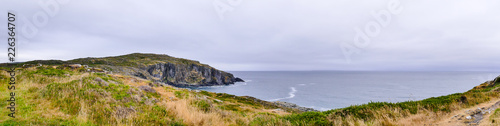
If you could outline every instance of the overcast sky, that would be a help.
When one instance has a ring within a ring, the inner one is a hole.
[[[439,70],[450,71],[461,70],[500,71],[500,0],[403,0],[399,1],[383,0],[164,0],[49,0],[2,0],[1,8],[3,15],[0,22],[7,24],[7,9],[16,13],[16,27],[18,40],[17,49],[17,61],[24,61],[46,59],[56,59],[67,60],[85,57],[98,57],[122,55],[136,52],[147,53],[167,54],[171,56],[196,60],[223,70],[231,71],[238,70]],[[7,62],[7,49],[1,59],[0,62]],[[7,25],[0,25],[5,33]],[[359,28],[364,36],[359,33],[355,30]],[[1,34],[2,38],[8,38],[6,34]],[[2,44],[5,49],[8,44]]]

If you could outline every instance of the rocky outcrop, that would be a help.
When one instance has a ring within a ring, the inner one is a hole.
[[[319,111],[311,108],[302,107],[292,103],[284,102],[280,101],[276,101],[272,103],[276,104],[274,105],[280,106],[285,108],[298,109],[300,111],[304,112],[315,111]]]
[[[245,82],[243,79],[239,78],[235,78],[235,81],[238,82]]]
[[[153,79],[172,85],[179,86],[203,86],[220,85],[224,85],[233,84],[236,82],[241,82],[243,79],[235,78],[232,74],[204,65],[190,64],[188,65],[184,64],[162,63],[158,63],[160,64],[151,65],[145,68],[146,74],[136,74],[142,76],[148,76]]]
[[[36,66],[30,64],[59,65],[67,66],[74,69],[86,68],[88,72],[117,73],[128,75],[150,80],[156,83],[164,83],[176,86],[202,86],[225,85],[233,84],[236,82],[244,82],[241,78],[235,78],[232,74],[218,70],[205,64],[203,64],[197,61],[173,57],[162,54],[152,54],[134,53],[126,55],[109,57],[97,58],[87,57],[89,58],[81,58],[67,61],[53,60],[46,60],[34,61],[18,64],[18,66],[22,65],[23,67],[32,66]],[[6,66],[7,64],[0,64]]]
[[[500,84],[500,76],[496,77],[492,82],[491,80],[491,84],[496,85],[496,84]]]
[[[499,84],[500,84],[500,76],[496,77],[494,80],[488,81],[473,88],[476,89],[481,89],[489,87],[493,87]]]

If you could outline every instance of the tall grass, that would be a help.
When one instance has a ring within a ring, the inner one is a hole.
[[[135,99],[130,96],[134,95],[155,97],[155,95],[145,93],[136,88],[121,84],[111,84],[107,86],[98,85],[94,78],[106,78],[101,74],[94,74],[80,73],[65,69],[54,69],[50,67],[40,68],[33,69],[19,70],[18,81],[18,87],[16,91],[17,97],[16,101],[18,106],[17,111],[19,116],[14,119],[10,118],[1,118],[2,125],[8,125],[12,124],[19,125],[111,125],[165,125],[174,124],[178,125],[180,120],[177,120],[164,106],[140,104],[147,100],[145,99]],[[8,92],[4,89],[0,89],[2,92],[0,99],[6,99],[3,92]],[[5,71],[0,78],[5,79]],[[63,74],[78,74],[71,76],[66,76]],[[5,107],[5,104],[0,104],[1,107]],[[1,111],[6,112],[3,108]]]
[[[253,126],[270,125],[297,125],[301,126],[316,125],[358,125],[362,126],[385,125],[409,125],[440,117],[454,111],[484,103],[499,98],[499,82],[484,83],[466,92],[431,98],[418,101],[409,101],[397,103],[375,102],[322,112],[307,112],[301,113],[296,110],[280,107],[268,102],[250,97],[244,97],[221,93],[215,93],[203,91],[197,92],[168,86],[164,87],[153,87],[157,93],[146,92],[136,88],[139,86],[148,85],[151,81],[123,75],[111,75],[100,73],[87,73],[62,67],[44,66],[34,68],[18,69],[16,94],[17,112],[18,117],[14,119],[6,116],[0,116],[0,125],[208,125],[249,125]],[[6,101],[8,97],[8,90],[6,84],[8,77],[8,72],[0,71],[0,100]],[[500,121],[498,111],[489,119],[496,124]],[[284,115],[272,112],[278,108],[285,110]],[[108,83],[108,85],[100,84],[98,77]],[[6,108],[6,102],[0,102],[0,108]],[[0,113],[8,113],[7,109],[0,109]]]
[[[359,105],[354,105],[349,107],[321,112],[312,112],[298,113],[285,116],[277,116],[278,119],[264,120],[256,120],[265,122],[257,122],[260,124],[269,121],[274,121],[271,123],[289,123],[293,125],[409,125],[404,120],[407,118],[413,118],[411,123],[416,124],[429,121],[430,120],[437,119],[442,116],[457,110],[470,107],[490,101],[490,100],[499,98],[500,82],[493,82],[491,83],[484,83],[464,93],[457,93],[445,96],[435,97],[430,98],[418,101],[409,101],[397,103],[381,102],[371,102],[367,104]]]
[[[18,69],[18,86],[16,94],[19,94],[16,100],[18,106],[16,108],[19,116],[14,119],[4,116],[0,116],[0,125],[223,125],[251,125],[254,118],[260,118],[260,114],[269,111],[276,107],[267,107],[262,105],[250,98],[234,96],[234,95],[210,93],[203,93],[195,92],[184,89],[180,89],[169,86],[165,87],[153,87],[158,93],[146,92],[136,88],[143,85],[148,85],[151,81],[140,79],[133,77],[118,75],[111,75],[99,73],[88,73],[63,67],[45,66],[37,67],[22,69]],[[5,85],[0,87],[1,94],[0,100],[7,100],[8,92]],[[2,70],[0,76],[3,85],[7,81],[8,73]],[[0,102],[0,107],[5,108],[7,104],[4,102]],[[7,113],[6,109],[0,109],[0,112]],[[103,79],[108,85],[100,84]],[[218,102],[217,99],[222,99],[224,102]],[[228,110],[227,107],[234,107]]]

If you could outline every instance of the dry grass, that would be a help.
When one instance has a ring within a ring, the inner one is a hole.
[[[467,125],[462,121],[457,121],[450,118],[455,115],[459,114],[469,109],[475,109],[473,108],[484,107],[492,104],[496,102],[489,102],[474,106],[465,108],[461,108],[458,103],[452,104],[452,112],[440,112],[442,111],[435,112],[427,110],[421,110],[416,114],[411,114],[407,111],[404,111],[400,109],[388,108],[384,108],[375,111],[376,115],[373,119],[369,121],[365,121],[351,116],[344,117],[338,116],[331,117],[331,121],[334,122],[334,125],[357,126],[388,126],[392,125],[399,126],[408,126],[441,125]],[[484,121],[480,124],[486,126],[497,125],[491,123],[491,120],[500,120],[500,113],[499,116],[493,116],[488,121]],[[489,117],[489,115],[485,115],[485,120]],[[496,99],[491,101],[497,101]]]
[[[120,106],[115,106],[107,103],[130,102],[129,100],[118,100],[111,97],[112,92],[107,91],[101,92],[99,97],[96,102],[100,102],[102,106],[96,106],[92,101],[84,100],[75,101],[78,108],[77,112],[73,114],[59,107],[59,103],[53,99],[40,95],[46,88],[50,84],[66,84],[70,83],[76,87],[64,89],[54,92],[59,101],[74,98],[75,93],[80,89],[88,88],[88,84],[84,78],[102,76],[89,73],[73,71],[70,76],[50,76],[34,74],[29,77],[25,75],[28,72],[36,71],[36,68],[27,68],[18,72],[18,83],[16,93],[19,92],[18,98],[22,98],[26,100],[17,104],[31,103],[26,105],[28,108],[22,108],[18,105],[18,117],[13,120],[9,118],[0,118],[0,122],[4,122],[10,120],[22,125],[24,124],[47,125],[61,125],[62,123],[72,125],[81,125],[96,124],[95,116],[108,116],[109,120],[97,124],[101,125],[136,125],[148,122],[149,115],[133,111],[126,111],[128,107]],[[250,125],[255,118],[275,119],[276,115],[285,115],[289,112],[278,112],[273,115],[273,110],[269,109],[252,107],[253,106],[233,101],[225,101],[221,103],[212,102],[215,98],[184,89],[180,89],[170,86],[164,87],[153,87],[159,95],[157,104],[136,104],[136,109],[145,110],[153,110],[154,106],[158,106],[166,111],[166,115],[160,115],[160,118],[164,118],[166,121],[174,123],[179,121],[184,125],[199,126],[210,126],[215,125],[219,126],[238,125]],[[137,87],[150,84],[150,81],[134,77],[119,75],[115,74],[104,77],[119,81],[124,85],[128,85],[132,87],[131,91]],[[200,101],[205,101],[210,105],[208,110],[203,110],[194,104]],[[234,105],[239,106],[238,111],[221,109],[221,106]],[[179,91],[187,93],[186,97],[179,98],[173,93]],[[99,94],[99,89],[93,89],[84,91],[87,94]],[[96,107],[102,109],[98,111],[112,111],[110,115],[95,111]],[[5,91],[1,93],[0,99],[6,99]],[[1,75],[7,76],[8,72],[0,71]],[[7,110],[1,108],[0,112],[7,113]],[[274,124],[291,125],[286,123],[276,123]],[[7,87],[3,84],[2,87]]]
[[[500,125],[500,108],[498,108],[491,114],[490,115],[488,119],[485,119],[484,123],[481,123],[481,126],[491,126]]]
[[[465,107],[459,103],[452,103],[449,107],[451,111],[450,112],[436,111],[432,111],[425,109],[420,109],[416,114],[412,114],[407,110],[402,110],[398,108],[390,108],[386,107],[372,111],[375,115],[372,120],[367,121],[357,118],[353,117],[349,115],[345,117],[337,116],[330,116],[330,121],[334,122],[334,125],[355,126],[389,126],[393,125],[398,126],[422,126],[426,125],[430,126],[437,125],[452,125],[457,126],[462,125],[466,125],[465,120],[457,120],[457,118],[451,118],[454,116],[460,114],[466,115],[465,112],[467,110],[473,110],[479,108],[490,106],[500,100],[497,99],[493,99],[487,102],[473,106]],[[484,115],[483,121],[481,121],[480,125],[489,126],[498,125],[500,119],[500,115],[498,111],[497,114],[488,114]],[[498,123],[492,123],[492,120],[496,120]]]
[[[227,96],[208,95],[198,92],[181,89],[170,86],[153,88],[157,93],[157,102],[153,104],[149,101],[135,102],[145,98],[140,95],[147,95],[150,101],[154,97],[143,91],[139,91],[137,87],[150,84],[150,81],[135,77],[125,76],[117,74],[107,75],[84,73],[73,71],[71,76],[48,76],[36,74],[31,77],[23,76],[25,72],[36,71],[35,67],[18,71],[18,83],[16,93],[19,92],[18,98],[23,98],[23,101],[18,101],[18,117],[13,121],[24,122],[19,124],[59,125],[58,121],[64,121],[71,125],[86,125],[90,124],[105,125],[136,125],[145,124],[158,125],[183,123],[183,125],[200,126],[256,125],[311,125],[307,118],[316,116],[312,112],[312,116],[294,117],[299,115],[284,111],[277,111],[273,109],[242,102]],[[438,107],[449,109],[449,112],[430,110],[420,106],[415,107],[419,109],[416,113],[412,113],[407,109],[386,106],[379,108],[371,108],[363,109],[362,112],[373,114],[367,120],[348,114],[341,116],[334,114],[325,115],[325,119],[333,125],[358,126],[387,126],[396,125],[407,126],[464,124],[460,123],[449,123],[450,117],[470,108],[477,108],[478,105],[469,106],[455,101],[449,105]],[[132,97],[121,100],[113,98],[113,89],[92,88],[84,92],[88,94],[99,94],[95,101],[83,100],[77,101],[78,111],[74,113],[68,113],[56,100],[40,96],[41,91],[47,90],[47,85],[74,83],[75,88],[64,88],[55,93],[60,95],[59,102],[72,98],[79,89],[87,89],[89,84],[84,79],[98,77],[109,79],[110,83],[118,83],[117,87],[129,86],[131,88],[121,92],[126,92],[125,97]],[[467,96],[470,103],[482,103],[486,101],[480,97],[489,96],[494,100],[496,95],[486,94],[479,94],[477,99]],[[7,91],[5,83],[1,83],[0,92],[0,99],[7,99]],[[489,117],[491,118],[482,125],[493,125],[492,120],[500,121],[500,112]],[[0,115],[0,122],[5,122],[12,119]],[[100,122],[95,117],[105,117],[109,119],[104,122]],[[8,76],[8,72],[0,71],[0,75]],[[155,122],[152,118],[160,120],[166,123]],[[1,113],[7,113],[7,109],[0,109]],[[134,109],[127,108],[129,102]],[[216,102],[216,99],[222,99],[224,102]],[[97,107],[94,102],[100,103]],[[206,106],[197,106],[201,103]],[[55,123],[45,123],[55,121]],[[162,110],[166,112],[157,112]]]
[[[190,99],[183,99],[173,102],[168,102],[162,105],[164,105],[169,110],[173,111],[173,112],[177,117],[182,118],[184,123],[188,125],[210,126],[214,125],[221,126],[229,125],[229,123],[226,123],[221,117],[223,116],[218,113],[205,113],[201,111],[200,112],[197,108],[191,107],[190,103]]]

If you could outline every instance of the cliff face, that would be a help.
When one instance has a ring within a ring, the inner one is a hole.
[[[176,86],[202,86],[225,85],[233,84],[236,82],[242,82],[243,80],[239,78],[235,78],[232,74],[216,69],[208,65],[192,60],[172,57],[167,55],[147,54],[134,53],[134,54],[113,57],[95,58],[87,58],[72,60],[71,62],[94,64],[98,67],[104,68],[104,69],[108,68],[109,71],[116,72],[128,75],[131,75],[150,80],[154,82],[160,82]]]
[[[243,80],[239,78],[235,78],[232,74],[214,68],[210,66],[197,61],[173,57],[167,55],[155,54],[150,54],[134,53],[126,55],[100,58],[83,58],[66,61],[54,60],[55,61],[50,60],[32,61],[19,64],[18,65],[30,64],[33,65],[39,64],[50,65],[76,64],[87,65],[92,68],[101,69],[108,72],[119,73],[126,75],[136,76],[142,78],[150,80],[154,82],[161,82],[176,86],[201,86],[224,85],[234,84],[236,82],[242,82]]]
[[[149,77],[155,80],[158,80],[165,83],[178,86],[202,86],[217,85],[221,85],[234,84],[234,83],[242,80],[238,78],[235,78],[232,74],[222,71],[216,69],[208,66],[193,64],[184,64],[162,63],[158,63],[160,64],[151,65],[145,68],[146,73],[145,75],[147,79],[149,75]]]

